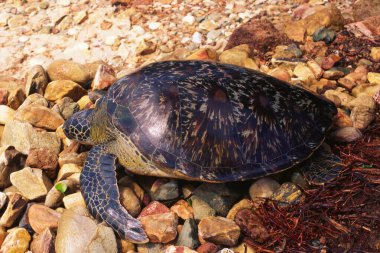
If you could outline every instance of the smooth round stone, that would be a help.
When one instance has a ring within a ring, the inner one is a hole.
[[[258,180],[251,185],[249,189],[249,194],[252,200],[257,200],[261,198],[270,198],[273,194],[280,186],[280,184],[276,181],[270,178],[263,178]]]
[[[197,44],[201,44],[202,42],[202,34],[198,32],[195,32],[192,36],[192,42]]]

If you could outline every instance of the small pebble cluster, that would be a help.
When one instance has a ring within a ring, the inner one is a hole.
[[[0,208],[0,252],[103,252],[228,253],[252,253],[256,250],[241,239],[248,238],[258,244],[266,242],[271,235],[255,212],[262,201],[272,201],[286,206],[301,202],[306,181],[297,171],[291,177],[293,182],[287,182],[278,177],[269,177],[246,183],[218,184],[189,182],[169,179],[132,176],[121,173],[118,182],[121,203],[132,216],[139,219],[150,240],[149,244],[137,245],[120,239],[108,226],[95,220],[88,212],[79,188],[79,178],[87,153],[87,148],[67,139],[62,130],[62,124],[74,113],[83,109],[93,107],[102,90],[108,89],[114,81],[141,65],[154,61],[172,59],[191,59],[217,61],[254,69],[320,94],[335,103],[339,111],[329,138],[337,142],[349,143],[361,138],[362,133],[374,120],[380,101],[380,47],[368,46],[366,55],[349,66],[341,63],[351,57],[338,46],[358,37],[368,36],[369,42],[379,34],[369,28],[380,18],[370,0],[357,1],[348,12],[322,1],[313,1],[309,4],[299,4],[308,1],[295,1],[291,4],[277,4],[283,1],[232,1],[221,4],[216,1],[148,1],[113,1],[114,7],[108,1],[58,0],[26,4],[22,1],[9,1],[1,4],[0,17],[0,70],[5,74],[0,77]],[[4,34],[11,40],[2,40]],[[366,26],[370,33],[363,31]],[[25,78],[19,78],[25,72]]]

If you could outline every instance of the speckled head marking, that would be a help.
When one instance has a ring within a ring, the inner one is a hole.
[[[83,110],[74,114],[64,123],[63,128],[65,134],[69,139],[73,139],[83,143],[91,143],[90,132],[91,124],[93,116],[93,109],[86,109],[88,110]]]

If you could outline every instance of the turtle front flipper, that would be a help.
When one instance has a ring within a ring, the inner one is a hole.
[[[132,217],[120,203],[115,170],[115,164],[116,156],[107,153],[107,149],[105,145],[93,146],[89,153],[80,178],[81,190],[88,208],[93,216],[99,218],[104,221],[115,230],[117,231],[121,238],[137,243],[144,243],[148,242],[148,239],[138,220]]]

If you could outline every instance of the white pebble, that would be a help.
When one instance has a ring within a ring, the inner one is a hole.
[[[29,40],[29,37],[24,35],[22,36],[20,36],[18,40],[20,40],[18,41],[23,43]]]
[[[201,44],[202,42],[202,34],[198,32],[195,32],[192,36],[192,42],[196,43],[197,44]]]
[[[111,36],[106,37],[105,42],[106,45],[110,46],[115,45],[113,44],[117,41],[119,37],[115,35],[111,35]]]
[[[158,29],[161,25],[161,23],[157,22],[150,22],[148,26],[150,30],[154,30]]]
[[[79,32],[79,30],[75,28],[69,28],[67,32],[68,35],[73,36],[78,34]]]
[[[65,7],[70,5],[71,3],[71,1],[69,0],[58,0],[57,3],[58,5],[65,6]]]
[[[190,41],[190,38],[188,37],[184,37],[183,39],[182,37],[181,43],[184,44]]]
[[[191,15],[187,15],[183,17],[182,22],[185,23],[189,24],[190,25],[194,24],[195,20],[195,17]]]

